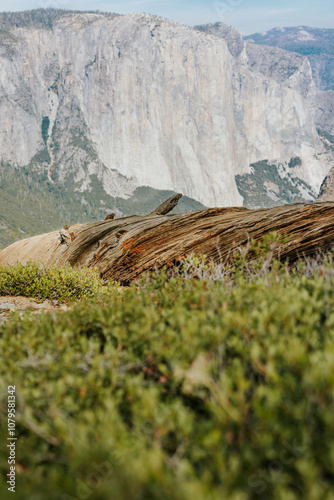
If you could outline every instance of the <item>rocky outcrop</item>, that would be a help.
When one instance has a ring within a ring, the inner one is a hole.
[[[246,36],[248,52],[254,51],[259,52],[261,48],[263,54],[285,49],[284,54],[290,53],[284,60],[297,63],[289,66],[301,67],[297,60],[308,62],[311,70],[306,70],[305,63],[302,71],[294,75],[293,81],[288,82],[290,87],[294,80],[297,84],[297,88],[308,100],[315,124],[323,131],[334,134],[334,29],[320,29],[301,26],[288,28],[276,28],[267,32]],[[267,71],[274,77],[280,73],[284,74],[284,61],[281,61],[276,67],[269,63]],[[266,65],[263,64],[261,70],[266,71]],[[310,75],[312,81],[310,86]]]
[[[290,27],[286,28],[280,27],[261,33],[252,34],[245,37],[248,42],[252,42],[258,45],[263,45],[277,47],[307,56],[312,68],[313,79],[318,89],[323,91],[334,90],[334,29],[325,29],[313,28],[306,26],[300,26],[296,27]]]
[[[195,29],[225,39],[232,55],[249,66],[252,69],[270,78],[283,85],[295,90],[305,97],[315,89],[311,68],[307,58],[299,54],[280,49],[280,48],[248,42],[244,40],[239,32],[234,28],[220,22],[219,23],[196,26]]]
[[[296,28],[278,28],[265,33],[247,36],[244,40],[237,30],[222,23],[217,23],[195,27],[200,30],[225,39],[232,54],[236,56],[254,70],[301,94],[306,102],[314,123],[319,130],[334,134],[334,92],[324,85],[320,85],[310,58],[303,55],[302,47],[296,43],[302,44],[303,39],[306,44],[311,40],[317,40],[313,34],[311,38],[305,38],[304,31]],[[332,42],[326,39],[334,53],[334,34]],[[308,29],[318,33],[323,30]],[[299,47],[302,53],[295,52]],[[298,36],[303,37],[299,41]],[[334,30],[324,30],[330,32]]]
[[[323,182],[320,189],[319,196],[317,201],[323,201],[321,202],[330,201],[334,201],[334,168],[333,166],[328,175]]]
[[[244,200],[237,186],[236,177],[251,174],[251,164],[267,159],[271,162],[289,163],[292,158],[299,157],[302,161],[294,170],[294,176],[302,181],[313,199],[332,163],[333,153],[324,147],[317,133],[311,110],[302,90],[312,83],[301,59],[297,72],[280,79],[259,70],[260,61],[252,66],[248,61],[257,59],[252,48],[249,53],[242,46],[244,42],[235,30],[229,30],[230,40],[147,15],[107,16],[100,14],[69,13],[55,19],[51,25],[7,26],[0,45],[0,155],[4,161],[38,171],[45,170],[51,183],[70,183],[80,192],[94,190],[94,175],[102,182],[104,190],[112,196],[129,197],[139,185],[180,192],[206,206],[242,205]]]
[[[241,35],[233,26],[229,26],[221,22],[216,22],[218,23],[195,26],[196,30],[216,36],[224,39],[227,43],[228,48],[231,54],[235,57],[239,57],[243,52],[245,47],[245,43]]]

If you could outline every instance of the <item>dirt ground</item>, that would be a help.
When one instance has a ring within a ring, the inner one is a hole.
[[[25,312],[31,312],[33,315],[42,311],[52,312],[59,309],[66,310],[70,309],[66,305],[60,304],[55,301],[47,300],[41,303],[32,298],[29,298],[21,296],[0,296],[0,324],[8,320],[11,313],[14,312],[24,313]]]

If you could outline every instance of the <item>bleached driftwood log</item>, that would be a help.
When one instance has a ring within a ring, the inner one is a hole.
[[[286,205],[269,209],[251,210],[244,208],[214,208],[190,213],[171,215],[159,215],[155,213],[144,216],[134,216],[68,227],[60,238],[58,231],[20,241],[8,247],[0,253],[0,264],[25,263],[29,260],[37,261],[46,265],[63,265],[68,262],[73,266],[96,266],[104,278],[111,278],[124,282],[128,282],[136,278],[145,271],[171,264],[182,256],[193,253],[198,254],[205,254],[214,261],[227,261],[235,250],[248,244],[250,237],[258,241],[267,233],[275,231],[284,236],[290,235],[290,240],[278,248],[281,259],[288,259],[291,264],[303,256],[313,256],[320,250],[326,251],[334,246],[334,202]]]

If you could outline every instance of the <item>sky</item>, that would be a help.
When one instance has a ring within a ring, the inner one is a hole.
[[[75,10],[97,10],[120,13],[121,14],[137,12],[143,12],[157,15],[191,26],[219,21],[234,26],[244,35],[268,30],[277,27],[298,26],[302,25],[323,28],[334,28],[334,0],[178,0],[83,0],[0,0],[0,11],[16,11],[32,9],[42,7],[57,7]]]

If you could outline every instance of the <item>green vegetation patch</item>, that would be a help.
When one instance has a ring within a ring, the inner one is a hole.
[[[314,195],[310,186],[302,180],[295,176],[287,169],[282,165],[270,164],[267,160],[263,160],[250,165],[251,173],[236,176],[235,178],[238,189],[244,200],[244,206],[251,208],[267,208],[281,205],[289,203],[308,202],[313,201]],[[301,160],[298,156],[290,159],[288,166],[291,169],[301,164]],[[280,169],[284,169],[284,175],[280,175]]]
[[[289,168],[294,168],[302,165],[302,161],[300,157],[297,156],[290,159],[289,164],[288,163]]]
[[[86,298],[92,298],[103,295],[117,288],[117,284],[106,287],[95,269],[83,268],[77,271],[68,265],[59,268],[54,266],[50,267],[44,267],[32,261],[25,265],[19,264],[15,266],[0,266],[0,296],[23,296],[36,298],[42,300],[50,299],[60,301],[71,301]]]
[[[37,152],[30,161],[29,167],[27,168],[32,168],[40,166],[44,164],[49,164],[51,160],[49,152],[46,146],[45,148]]]
[[[317,129],[317,132],[319,136],[323,139],[326,139],[323,142],[326,148],[329,149],[334,150],[334,136],[331,134],[323,130],[319,129]]]
[[[52,29],[57,21],[62,18],[74,14],[99,14],[111,19],[117,16],[117,14],[107,13],[103,13],[97,10],[76,11],[74,10],[49,8],[36,9],[19,12],[4,12],[0,13],[0,26],[2,29],[21,28],[35,28]]]
[[[0,326],[0,424],[2,443],[7,439],[7,385],[16,385],[16,499],[71,500],[84,498],[130,500],[149,499],[188,500],[317,499],[332,498],[334,478],[334,430],[333,423],[334,365],[334,279],[332,261],[324,264],[306,262],[290,273],[276,263],[272,271],[261,272],[265,258],[252,273],[234,274],[234,279],[190,279],[162,272],[99,304],[84,302],[71,311],[54,316],[45,314]],[[4,499],[8,497],[5,479],[8,467],[5,447],[0,457],[1,478],[0,491]]]
[[[82,192],[77,191],[73,176],[69,176],[64,183],[60,183],[57,177],[57,166],[53,167],[52,175],[53,183],[49,180],[44,166],[51,160],[46,148],[36,154],[28,167],[17,168],[2,162],[0,164],[0,248],[4,248],[17,240],[52,231],[61,228],[65,224],[74,224],[104,220],[107,214],[119,210],[124,216],[136,214],[143,215],[150,213],[160,204],[175,193],[171,191],[161,191],[146,187],[138,188],[129,199],[111,197],[105,192],[101,180],[94,174],[90,176],[90,183],[89,190]],[[205,208],[202,204],[184,196],[173,213],[192,211]]]
[[[41,129],[42,133],[42,137],[45,144],[46,146],[49,135],[49,128],[50,122],[49,117],[45,116],[46,117],[43,117]]]

